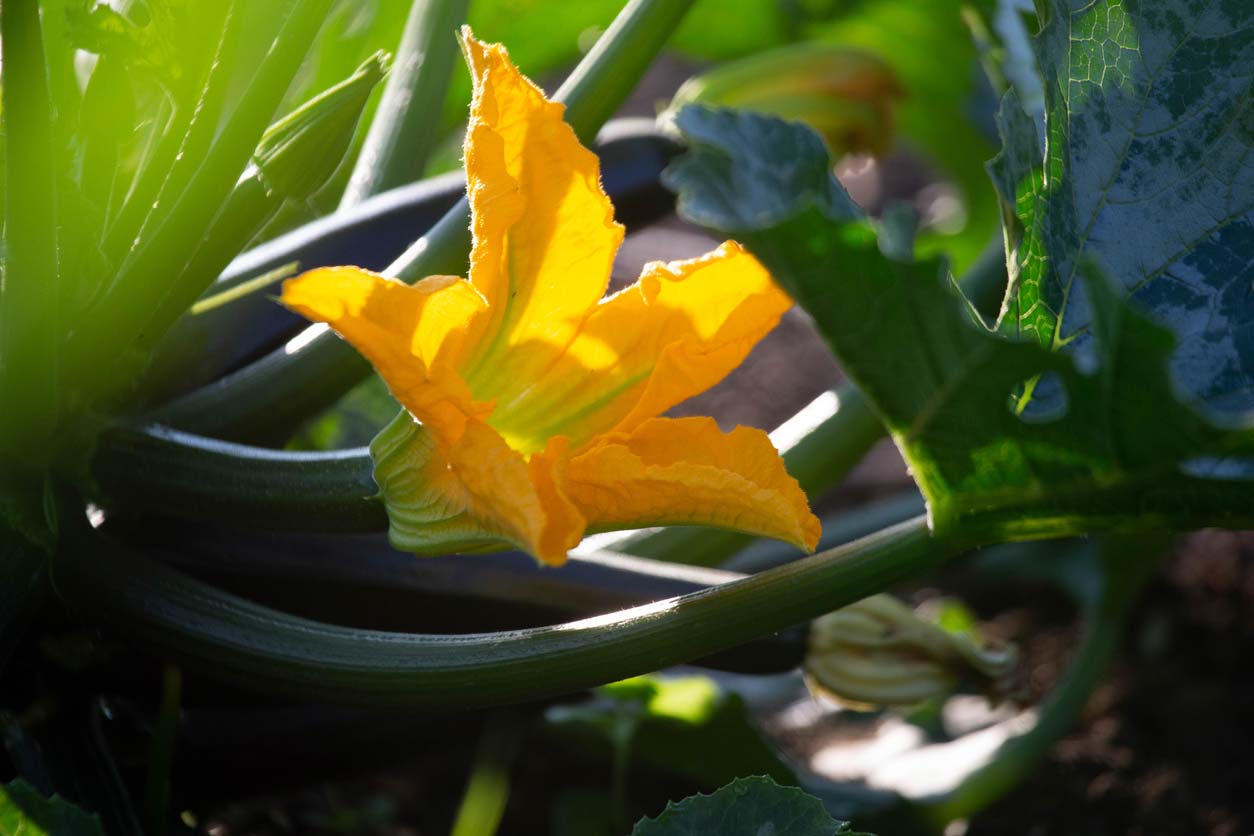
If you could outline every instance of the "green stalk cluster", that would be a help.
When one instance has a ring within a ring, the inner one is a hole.
[[[4,243],[0,292],[0,460],[36,472],[81,454],[102,414],[127,411],[135,381],[161,337],[230,260],[252,240],[285,200],[304,200],[328,180],[342,160],[369,95],[386,70],[382,56],[374,56],[353,75],[270,126],[270,122],[317,35],[332,0],[298,0],[273,21],[257,21],[234,5],[186,11],[183,26],[214,25],[222,34],[207,47],[180,54],[181,65],[145,89],[143,75],[128,63],[156,36],[109,7],[97,7],[75,25],[99,38],[88,45],[100,53],[84,92],[75,83],[48,86],[65,56],[42,48],[67,37],[54,16],[41,18],[37,0],[17,0],[0,11],[6,55],[4,77]],[[140,113],[136,96],[155,96],[160,106],[156,119]],[[244,66],[243,55],[260,53],[256,66]]]
[[[351,207],[371,195],[418,180],[422,176],[427,160],[440,137],[431,128],[432,116],[440,112],[446,97],[457,53],[456,41],[451,35],[465,19],[469,0],[417,0],[411,6],[397,52],[398,57],[340,203],[340,209]]]
[[[287,200],[307,200],[330,179],[348,152],[356,126],[374,88],[387,73],[387,57],[381,53],[372,56],[348,78],[319,94],[268,128],[261,138],[249,164],[236,183],[187,264],[180,279],[150,317],[151,326],[141,335],[136,347],[145,359],[156,350],[146,377],[149,381],[177,375],[180,368],[193,361],[192,355],[202,347],[186,339],[179,319],[236,255],[279,211]]]
[[[302,0],[289,13],[231,113],[213,135],[213,141],[199,160],[180,155],[170,172],[173,178],[194,164],[178,194],[162,195],[89,315],[67,342],[68,361],[77,378],[99,382],[88,387],[89,398],[99,386],[117,387],[129,380],[143,363],[142,346],[154,344],[160,336],[159,323],[152,322],[151,313],[188,283],[195,287],[187,295],[194,299],[213,278],[186,274],[189,259],[188,240],[196,241],[210,226],[256,148],[326,16],[331,0]],[[200,103],[226,93],[221,88],[230,81],[220,72],[212,73]],[[187,141],[214,128],[206,122],[194,122]],[[100,370],[101,357],[118,356],[120,365]],[[124,350],[109,352],[109,346],[118,346],[120,336]],[[173,191],[168,182],[162,193]]]

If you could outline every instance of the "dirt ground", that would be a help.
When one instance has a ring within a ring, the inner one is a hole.
[[[1254,535],[1209,530],[1185,538],[1143,594],[1128,627],[1123,650],[1105,684],[1094,693],[1076,730],[1056,745],[1045,764],[1025,784],[973,820],[967,836],[1094,836],[1119,833],[1131,836],[1246,836],[1254,831],[1254,625]],[[1028,664],[1057,668],[1068,649],[1057,633],[1047,630],[1033,639]]]

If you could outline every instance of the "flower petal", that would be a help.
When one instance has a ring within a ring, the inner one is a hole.
[[[570,436],[574,450],[597,433],[628,430],[720,382],[777,323],[793,302],[775,286],[766,270],[735,242],[728,242],[712,252],[692,260],[647,265],[639,281],[596,306],[567,352],[553,364],[523,402],[500,402],[492,423],[512,439],[542,439],[558,434]]]
[[[327,323],[371,362],[399,402],[448,444],[455,443],[464,431],[468,418],[485,418],[491,411],[491,403],[476,402],[457,370],[468,347],[467,334],[486,313],[485,302],[472,285],[457,277],[433,276],[410,286],[358,268],[340,267],[314,270],[284,283],[282,302],[310,319]]]
[[[527,389],[548,364],[566,348],[586,316],[606,291],[614,257],[623,236],[623,228],[613,220],[613,207],[601,187],[598,157],[580,144],[572,129],[563,119],[564,105],[551,101],[512,65],[503,46],[482,44],[463,29],[464,47],[475,85],[465,145],[465,160],[474,239],[469,278],[488,302],[491,314],[466,377],[476,391],[491,391],[505,404]]]
[[[583,535],[586,520],[555,486],[554,477],[546,462],[527,462],[484,422],[471,419],[457,445],[447,446],[403,412],[371,442],[376,481],[380,486],[390,519],[389,539],[397,549],[423,554],[492,550],[507,542],[552,565],[560,565]]]
[[[586,450],[573,456],[564,470],[563,488],[595,532],[663,524],[691,524],[733,529],[783,540],[811,551],[816,546],[821,528],[796,480],[787,474],[778,453],[763,431],[741,426],[725,434],[710,417],[672,419],[660,418],[645,421],[629,433],[607,435],[594,441]]]

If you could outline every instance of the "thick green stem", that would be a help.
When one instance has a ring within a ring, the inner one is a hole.
[[[566,104],[566,119],[584,144],[590,144],[602,124],[609,119],[627,97],[652,63],[661,47],[680,24],[693,4],[693,0],[629,0],[605,32],[558,89],[554,98]]]
[[[170,202],[177,198],[212,143],[224,108],[236,58],[245,40],[271,38],[277,34],[281,21],[276,21],[271,31],[247,31],[240,10],[226,2],[221,8],[220,27],[206,27],[206,32],[219,31],[212,57],[197,74],[177,79],[168,104],[168,119],[158,119],[157,135],[116,217],[110,225],[102,242],[102,248],[111,263],[122,264],[143,235],[146,226],[168,210]]]
[[[490,717],[484,728],[470,777],[451,831],[452,836],[491,836],[496,833],[508,801],[510,786],[510,769],[519,751],[524,731],[522,718],[511,712],[502,712]]]
[[[145,820],[149,834],[167,833],[167,820],[169,813],[170,789],[182,699],[182,674],[176,666],[166,666],[163,677],[163,690],[158,720],[150,748],[145,791]]]
[[[497,633],[447,636],[389,633],[335,627],[289,616],[237,598],[82,532],[67,543],[54,566],[56,587],[72,606],[170,655],[185,668],[255,691],[348,704],[458,710],[534,700],[579,690],[713,654],[846,605],[935,566],[971,544],[932,536],[920,517],[848,545],[737,581],[605,616],[555,626]]]
[[[158,427],[135,430],[125,429],[108,432],[102,439],[91,467],[107,508],[119,510],[138,508],[148,513],[166,514],[187,519],[226,520],[234,524],[267,528],[333,531],[373,531],[387,528],[387,515],[377,499],[370,457],[363,449],[326,453],[285,452],[231,444]]]
[[[417,180],[422,176],[429,154],[439,139],[437,127],[458,52],[456,30],[465,20],[469,0],[413,0],[383,95],[340,203],[340,209],[348,208],[379,192]]]
[[[212,278],[183,272],[192,253],[187,242],[200,240],[240,176],[323,22],[332,0],[302,0],[295,4],[237,106],[224,125],[213,136],[213,143],[177,195],[172,195],[168,211],[142,237],[127,257],[98,309],[72,341],[70,359],[83,374],[103,357],[115,356],[118,343],[152,345],[157,335],[147,333],[151,311],[173,293],[184,293],[192,300]],[[192,292],[171,283],[171,275],[198,285]],[[97,375],[93,389],[113,384],[107,375]]]
[[[351,348],[327,331],[312,331],[287,347],[161,410],[156,420],[193,431],[221,437],[256,438],[281,430],[290,430],[299,420],[325,408],[369,374],[371,368]],[[566,120],[586,143],[624,99],[691,5],[693,0],[632,0],[559,91],[558,98],[567,102]],[[463,198],[428,232],[386,269],[384,273],[410,282],[433,274],[464,275],[470,246],[469,203]]]

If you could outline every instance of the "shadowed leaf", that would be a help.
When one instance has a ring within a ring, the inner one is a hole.
[[[1254,482],[1201,478],[1197,458],[1251,450],[1252,432],[1215,427],[1177,399],[1168,369],[1174,336],[1132,308],[1111,282],[1089,265],[1081,265],[1092,324],[1097,373],[1083,373],[1069,356],[997,335],[958,303],[941,260],[897,261],[882,254],[873,222],[857,215],[829,167],[819,139],[803,127],[752,115],[688,108],[677,121],[693,148],[667,172],[668,182],[680,192],[680,211],[692,220],[736,236],[812,316],[847,371],[879,409],[928,500],[933,525],[940,530],[957,525],[1001,537],[1028,536],[1115,525],[1132,516],[1189,525],[1245,520]],[[1063,407],[1046,416],[1023,415],[1012,397],[1040,376],[1048,376],[1063,393]]]
[[[835,820],[828,814],[819,800],[795,788],[781,787],[768,777],[756,776],[736,780],[709,795],[695,795],[677,803],[671,803],[658,817],[641,819],[633,829],[632,836],[709,836],[832,836],[860,836],[849,831],[847,823]]]

